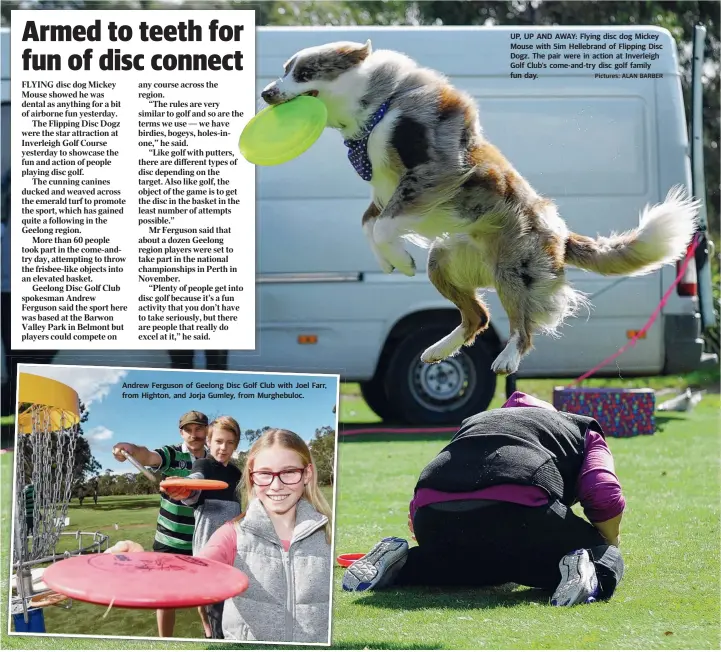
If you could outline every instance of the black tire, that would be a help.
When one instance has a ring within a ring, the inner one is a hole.
[[[457,355],[439,363],[431,365],[422,362],[420,357],[424,350],[449,333],[453,326],[445,327],[434,326],[417,330],[398,343],[390,361],[384,384],[388,402],[393,405],[400,420],[412,425],[458,425],[465,417],[487,410],[495,393],[497,377],[490,367],[495,355],[486,342],[479,338],[472,347],[463,347]]]
[[[398,416],[397,412],[394,408],[393,404],[389,402],[383,382],[374,378],[374,379],[360,383],[361,393],[365,401],[372,411],[377,415],[385,422],[396,420]]]

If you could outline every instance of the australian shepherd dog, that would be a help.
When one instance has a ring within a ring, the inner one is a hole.
[[[568,284],[564,270],[569,265],[605,275],[644,275],[683,257],[696,229],[697,202],[680,187],[671,188],[663,204],[643,208],[636,228],[623,233],[594,238],[570,232],[552,200],[540,195],[484,135],[473,98],[451,85],[444,76],[395,51],[373,49],[368,43],[336,42],[301,50],[286,62],[283,76],[266,87],[260,96],[270,105],[286,102],[300,95],[312,95],[324,102],[328,111],[328,126],[342,132],[352,166],[372,186],[371,202],[362,217],[362,228],[382,271],[415,275],[416,265],[404,245],[406,240],[428,247],[427,274],[438,291],[459,308],[462,323],[421,355],[423,361],[433,364],[457,353],[463,345],[470,345],[489,325],[489,311],[478,290],[494,287],[510,320],[510,337],[491,367],[498,374],[515,373],[538,331],[555,334],[559,325],[589,301]]]

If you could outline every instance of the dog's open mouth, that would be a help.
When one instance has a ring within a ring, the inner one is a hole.
[[[281,99],[271,98],[265,100],[266,104],[271,105],[276,105],[285,103],[290,101],[296,97],[305,96],[318,97],[318,90],[311,90],[296,96],[286,97]]]

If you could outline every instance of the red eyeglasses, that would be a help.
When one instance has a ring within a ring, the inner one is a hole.
[[[262,471],[256,472],[251,472],[250,476],[253,483],[258,486],[267,486],[271,485],[275,477],[278,477],[283,484],[288,485],[296,484],[301,481],[303,473],[306,467],[301,468],[285,469],[279,472]]]

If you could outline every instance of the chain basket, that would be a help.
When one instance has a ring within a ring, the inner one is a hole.
[[[73,389],[52,379],[21,372],[19,379],[18,440],[16,447],[15,518],[15,542],[13,560],[16,564],[23,564],[54,555],[56,545],[64,527],[73,486],[73,473],[80,418],[78,395]]]
[[[65,414],[60,415],[58,424],[53,424],[52,411],[41,405],[32,405],[31,410],[32,431],[25,435],[24,445],[18,446],[18,465],[16,499],[18,518],[15,525],[19,528],[24,561],[36,560],[54,554],[56,545],[64,526],[72,491],[75,450],[78,434],[78,426]],[[27,509],[27,491],[33,492],[33,507],[31,515]],[[32,516],[32,531],[28,527],[28,516]],[[17,554],[15,561],[19,561]]]
[[[109,536],[98,532],[65,532],[66,520],[72,494],[74,469],[81,421],[79,396],[72,388],[49,378],[21,372],[19,376],[18,395],[15,487],[14,504],[13,559],[14,581],[16,594],[11,597],[10,610],[14,618],[21,613],[27,625],[31,609],[58,603],[62,600],[45,604],[35,589],[33,567],[42,567],[59,559],[87,553],[100,552],[108,546]],[[56,553],[60,536],[73,536],[77,548]],[[92,538],[92,544],[83,546],[83,536]],[[70,599],[64,608],[70,608],[73,603]]]

